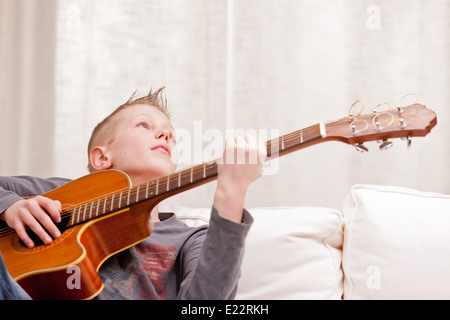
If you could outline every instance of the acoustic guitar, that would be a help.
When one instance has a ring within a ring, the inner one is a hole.
[[[42,195],[63,203],[62,220],[58,225],[62,235],[49,245],[38,243],[35,237],[35,248],[28,248],[22,243],[14,229],[5,226],[0,229],[0,249],[9,273],[29,294],[33,299],[89,299],[98,295],[104,286],[97,272],[103,262],[111,256],[144,240],[152,233],[152,224],[150,220],[150,212],[161,200],[216,179],[218,171],[218,161],[212,161],[154,179],[134,187],[125,173],[113,170],[94,173],[73,181],[47,193]],[[411,137],[427,135],[437,122],[435,113],[419,103],[387,111],[354,116],[350,112],[348,117],[336,121],[322,122],[277,138],[267,142],[268,160],[326,141],[339,141],[355,146],[358,151],[368,151],[363,142],[380,140],[380,149],[390,148],[391,142],[387,139],[396,138],[405,138],[411,143]],[[79,278],[77,283],[70,282],[76,271]]]

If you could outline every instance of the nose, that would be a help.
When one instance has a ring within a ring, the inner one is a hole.
[[[159,130],[155,130],[155,138],[158,139],[162,139],[167,143],[169,142],[170,136],[169,131],[165,129],[161,128],[157,129]]]

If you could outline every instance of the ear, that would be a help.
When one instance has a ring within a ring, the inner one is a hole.
[[[91,151],[89,157],[90,163],[93,168],[97,171],[100,171],[109,169],[113,166],[112,165],[111,159],[107,151],[106,147],[96,146]]]

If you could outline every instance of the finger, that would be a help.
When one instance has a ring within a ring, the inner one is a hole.
[[[257,149],[258,145],[258,141],[256,137],[257,136],[251,135],[247,135],[245,138],[248,145],[249,149]]]
[[[32,248],[34,247],[34,243],[27,233],[25,228],[23,224],[21,224],[15,226],[15,229],[19,237],[25,244],[28,248]]]
[[[30,210],[35,219],[28,219],[28,225],[39,237],[45,244],[49,244],[52,240],[42,226],[55,238],[59,237],[60,233],[58,229],[47,213],[44,209],[50,205],[48,200],[53,201],[47,198],[38,198],[37,201],[29,202]],[[37,219],[40,223],[35,220]],[[45,202],[47,204],[42,204]]]
[[[229,137],[226,139],[225,146],[224,155],[222,161],[223,164],[229,164],[233,163],[234,159],[234,154],[235,154],[234,150],[235,144],[235,138],[233,137]]]
[[[62,206],[60,201],[54,200],[44,197],[41,196],[36,198],[39,204],[43,209],[47,211],[47,212],[56,223],[59,223],[61,220],[61,211]]]
[[[234,163],[239,164],[245,164],[246,162],[246,142],[245,137],[239,136],[238,135],[235,139],[235,152],[236,154]]]
[[[30,216],[30,219],[25,219],[25,223],[31,230],[33,232],[42,240],[44,244],[50,244],[52,241],[52,239],[43,227],[37,220]]]
[[[258,146],[258,142],[256,136],[252,135],[247,135],[246,138],[248,154],[248,164],[257,164],[258,162],[259,151]]]

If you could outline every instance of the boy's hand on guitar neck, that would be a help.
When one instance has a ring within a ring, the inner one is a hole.
[[[46,244],[50,244],[52,241],[52,237],[56,238],[61,235],[55,224],[61,222],[61,217],[62,207],[60,202],[43,196],[39,196],[32,198],[18,201],[8,208],[3,214],[3,218],[10,228],[14,228],[22,241],[30,248],[34,248],[34,243],[27,233],[27,229],[29,228]]]
[[[267,157],[267,151],[265,141],[260,137],[256,137],[252,135],[244,137],[229,138],[226,142],[225,149],[222,160],[219,164],[217,186],[214,198],[214,206],[221,216],[237,223],[241,223],[246,193],[249,185],[262,175],[262,166]]]

